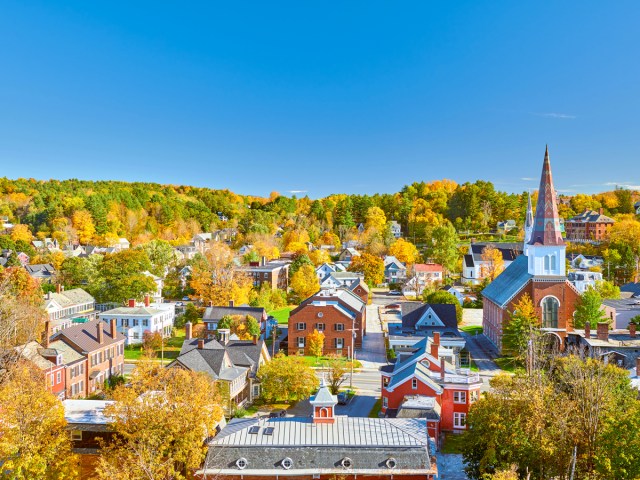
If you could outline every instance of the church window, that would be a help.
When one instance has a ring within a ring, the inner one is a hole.
[[[544,269],[545,271],[549,271],[550,269],[550,257],[549,255],[545,255],[544,258]]]
[[[558,312],[559,304],[558,300],[554,297],[548,297],[543,300],[542,305],[543,315],[542,328],[558,328]]]
[[[556,262],[556,256],[554,255],[552,256],[551,257],[551,270],[555,271],[557,269]]]

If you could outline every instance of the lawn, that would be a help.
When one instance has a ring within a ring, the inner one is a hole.
[[[382,407],[382,398],[378,398],[380,399],[377,399],[368,416],[370,418],[377,418],[379,417],[379,413]]]
[[[268,312],[268,315],[273,317],[277,320],[278,324],[288,324],[289,314],[297,306],[288,306],[279,309]]]
[[[523,370],[523,368],[521,364],[517,362],[517,360],[511,357],[500,357],[495,359],[495,362],[499,368],[507,372],[514,373],[518,371]]]
[[[463,445],[463,434],[445,433],[445,438],[441,449],[441,453],[448,454],[461,454]]]
[[[301,356],[307,364],[311,367],[323,367],[327,365],[327,363],[331,358],[323,356],[324,357],[306,356]],[[354,362],[354,368],[357,369],[362,367],[361,362],[356,359]],[[346,358],[344,361],[347,362]]]
[[[185,335],[184,328],[176,328],[175,331],[176,335],[165,340],[164,350],[164,354],[162,354],[162,349],[155,350],[158,360],[163,356],[165,360],[168,359],[175,359],[179,354],[183,343],[185,339]],[[125,347],[124,353],[125,357],[125,360],[138,360],[143,356],[142,344],[137,345],[132,345]]]
[[[483,330],[482,326],[462,326],[458,329],[470,335],[476,335],[480,334],[484,331]]]

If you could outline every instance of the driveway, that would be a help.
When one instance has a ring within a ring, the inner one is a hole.
[[[378,305],[367,305],[367,317],[366,321],[367,327],[367,333],[363,340],[363,345],[361,349],[356,351],[356,357],[362,364],[364,369],[373,369],[377,370],[380,366],[387,363],[386,358],[384,336],[378,312]]]

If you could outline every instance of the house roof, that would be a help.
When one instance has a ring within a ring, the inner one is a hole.
[[[317,304],[333,300],[337,300],[344,310],[350,311],[354,316],[358,313],[363,311],[367,307],[360,297],[348,289],[344,288],[338,288],[334,289],[325,289],[321,290],[304,300],[300,305],[290,312],[290,316],[294,315],[310,304],[315,302]],[[348,312],[343,313],[348,316]]]
[[[164,312],[158,309],[142,306],[137,306],[135,307],[120,307],[105,311],[100,313],[100,316],[105,315],[132,316],[153,316]]]
[[[433,263],[428,263],[430,264],[414,264],[413,268],[415,272],[441,272],[444,270],[443,269],[442,265],[437,264]]]
[[[599,213],[598,211],[590,210],[585,210],[584,212],[571,218],[567,220],[567,222],[578,223],[608,223],[613,224],[614,220],[609,217]]]
[[[19,353],[23,358],[31,362],[43,371],[50,368],[55,367],[55,364],[42,356],[40,353],[44,349],[38,342],[32,341],[23,345],[15,347],[15,351]]]
[[[443,323],[445,328],[458,331],[455,305],[451,304],[429,304],[425,303],[415,308],[411,307],[407,307],[407,309],[411,308],[411,311],[405,314],[403,308],[402,324],[403,328],[414,328],[422,316],[431,308],[434,312]]]
[[[244,305],[244,306],[233,307],[227,306],[221,306],[207,307],[203,315],[203,321],[218,321],[225,316],[243,315],[244,316],[249,315],[255,318],[259,321],[267,314],[263,307],[252,307]]]
[[[260,358],[263,352],[264,346],[264,340],[260,339],[255,345],[252,340],[231,340],[224,346],[215,339],[205,340],[204,350],[209,350],[226,351],[229,359],[235,367],[248,367],[253,373],[257,373],[257,370],[260,364]],[[179,355],[183,355],[197,348],[198,344],[198,339],[193,339],[184,341]]]
[[[384,264],[385,268],[392,264],[394,264],[400,269],[406,269],[406,266],[401,262],[394,256],[389,255],[384,258]]]
[[[46,264],[31,264],[24,267],[29,274],[29,275],[34,276],[42,277],[43,276],[53,276],[56,272],[52,264],[48,263]]]
[[[192,371],[201,372],[208,374],[215,380],[222,380],[231,381],[246,374],[249,369],[245,367],[238,367],[234,366],[224,349],[210,348],[205,348],[201,349],[195,348],[180,354],[169,366],[174,366],[178,364]]]
[[[65,420],[70,424],[80,424],[105,425],[112,422],[112,418],[105,415],[104,411],[107,406],[115,403],[114,401],[98,400],[73,400],[69,399],[63,401]]]
[[[473,255],[471,254],[465,254],[464,257],[464,262],[466,267],[469,268],[473,268],[474,266],[474,262]]]
[[[56,340],[68,341],[75,345],[83,352],[90,352],[125,340],[125,338],[121,333],[117,332],[115,338],[111,337],[110,327],[107,323],[100,320],[95,320],[85,323],[71,326],[56,333],[53,338]],[[99,324],[102,328],[103,332],[103,344],[99,343],[97,337],[97,330]]]
[[[47,294],[49,299],[55,300],[62,308],[78,304],[94,303],[95,299],[91,295],[81,288],[77,288],[75,289],[66,290],[59,293],[54,292]]]
[[[503,309],[507,304],[530,280],[533,276],[528,273],[528,258],[524,255],[520,255],[492,282],[482,291],[483,297],[493,302]]]
[[[55,349],[58,353],[62,355],[64,364],[69,365],[77,361],[86,359],[83,355],[79,353],[68,344],[61,340],[56,340],[49,343],[49,349]]]
[[[621,292],[629,292],[633,294],[635,295],[633,296],[640,296],[640,282],[636,283],[631,282],[623,285],[620,288]]]
[[[470,245],[473,258],[473,261],[482,261],[482,254],[484,249],[488,246],[492,246],[501,252],[503,260],[511,262],[523,251],[522,243],[513,243],[515,242],[504,243],[478,242]],[[466,266],[472,267],[473,264]]]

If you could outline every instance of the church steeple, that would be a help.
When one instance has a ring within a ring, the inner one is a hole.
[[[566,250],[565,244],[561,234],[556,194],[553,184],[549,156],[548,146],[546,147],[538,195],[536,211],[530,235],[525,238],[525,253],[528,258],[528,270],[531,275],[538,276],[565,276],[566,270],[565,264]]]
[[[528,203],[526,213],[524,228],[524,241],[525,247],[530,242],[532,234],[534,222],[533,212],[530,193],[528,193]]]

